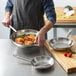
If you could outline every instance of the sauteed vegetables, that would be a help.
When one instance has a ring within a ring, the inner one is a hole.
[[[22,45],[29,45],[34,44],[35,39],[36,35],[32,34],[22,34],[24,35],[19,35],[15,38],[15,42]]]

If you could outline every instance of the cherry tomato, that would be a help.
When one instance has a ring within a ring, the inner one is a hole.
[[[67,57],[67,53],[63,53],[65,54],[63,55]]]
[[[72,57],[72,53],[68,53],[68,57]]]

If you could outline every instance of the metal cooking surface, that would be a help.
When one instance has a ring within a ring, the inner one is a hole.
[[[67,49],[65,48],[70,48],[73,44],[73,40],[66,38],[65,38],[59,37],[61,38],[51,39],[49,43],[52,47],[53,48],[57,50],[64,50],[61,48]]]
[[[42,57],[44,56],[41,56],[41,59],[39,58],[40,59],[36,61],[36,63],[35,68],[38,69],[45,69],[49,68],[54,65],[54,61],[53,58],[48,56],[49,57],[45,56],[44,57],[43,59]]]
[[[36,56],[44,55],[48,53],[44,53],[47,51],[45,51],[46,49],[41,47],[40,50],[38,48],[36,51],[32,52],[26,52],[26,50],[21,48],[17,48],[15,49],[13,54],[16,55],[26,58],[28,58],[26,57],[32,58]],[[27,51],[29,51],[28,49]]]
[[[24,29],[22,30],[18,30],[17,32],[13,32],[13,33],[10,37],[12,43],[19,47],[23,48],[28,47],[37,46],[37,44],[31,45],[21,45],[16,43],[15,40],[17,36],[25,34],[32,34],[36,35],[38,31],[37,30],[29,29]]]
[[[29,65],[29,64],[33,65],[35,69],[47,69],[53,66],[54,65],[54,61],[53,58],[50,57],[48,52],[47,52],[45,47],[41,47],[39,51],[38,48],[36,51],[32,52],[26,52],[26,50],[22,48],[16,48],[16,50],[15,50],[13,55],[18,58],[17,61],[21,64]],[[29,51],[29,50],[28,49],[28,51]]]
[[[52,46],[55,48],[64,48],[69,47],[69,45],[64,43],[56,43]]]

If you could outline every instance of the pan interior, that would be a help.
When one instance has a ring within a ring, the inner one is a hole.
[[[50,45],[54,48],[68,48],[72,46],[73,42],[74,41],[67,38],[58,38],[56,39],[51,39],[50,41]]]
[[[36,69],[46,69],[51,67],[54,63],[54,61],[52,57],[46,56],[37,56],[39,57],[35,57],[33,61],[33,63]]]
[[[10,37],[10,38],[14,44],[18,47],[25,48],[26,47],[37,46],[36,44],[34,45],[21,45],[16,43],[15,40],[17,36],[25,34],[32,34],[36,35],[38,31],[37,30],[29,29],[25,29],[21,30],[16,31],[18,32],[13,32],[13,33]]]
[[[55,48],[66,48],[71,46],[65,43],[56,43],[52,46]]]

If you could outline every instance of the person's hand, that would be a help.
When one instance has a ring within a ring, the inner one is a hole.
[[[35,43],[38,43],[38,46],[43,46],[45,41],[45,33],[41,32],[42,31],[39,31],[36,36]]]
[[[3,25],[7,27],[9,27],[9,26],[11,23],[11,19],[9,18],[4,18],[2,22]]]

